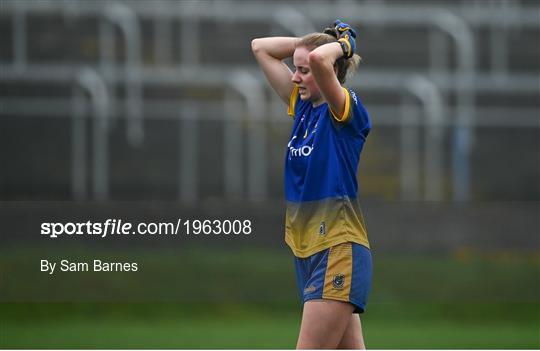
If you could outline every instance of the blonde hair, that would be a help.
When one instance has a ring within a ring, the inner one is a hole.
[[[318,47],[328,43],[337,42],[338,40],[338,33],[332,28],[327,28],[324,33],[313,33],[306,35],[300,39],[296,46],[297,47],[306,47],[310,51],[311,51]],[[359,65],[361,57],[355,53],[351,58],[347,59],[343,58],[336,59],[335,66],[337,69],[337,73],[336,73],[338,80],[341,84],[345,83],[347,75],[354,73]]]

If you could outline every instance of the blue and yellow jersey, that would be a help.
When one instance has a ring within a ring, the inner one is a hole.
[[[326,103],[313,107],[311,101],[302,101],[299,96],[297,86],[291,94],[288,112],[294,119],[294,123],[291,136],[287,146],[285,170],[286,220],[285,240],[297,257],[307,257],[315,253],[344,242],[353,242],[369,247],[366,229],[358,198],[358,187],[356,175],[361,151],[371,126],[367,112],[354,92],[345,88],[346,96],[345,111],[341,117],[332,111]]]

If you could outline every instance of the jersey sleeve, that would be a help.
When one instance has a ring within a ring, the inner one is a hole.
[[[351,98],[350,93],[346,88],[342,87],[344,91],[346,96],[344,112],[341,116],[330,108],[329,107],[332,116],[335,120],[336,121],[342,123],[346,123],[350,120],[351,114]]]
[[[338,116],[330,109],[331,114],[336,124],[342,127],[348,134],[359,135],[365,139],[371,129],[371,122],[368,113],[357,96],[354,91],[344,88],[346,94],[346,103],[344,112],[342,116]]]
[[[289,99],[288,114],[290,116],[293,118],[295,117],[295,112],[296,106],[298,99],[298,95],[299,89],[298,85],[294,85],[294,87],[292,91]]]
[[[353,91],[349,90],[351,101],[351,111],[352,117],[351,124],[355,131],[359,134],[364,138],[367,137],[371,129],[371,121],[368,113],[358,97]]]

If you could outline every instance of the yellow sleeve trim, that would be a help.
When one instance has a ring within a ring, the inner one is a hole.
[[[345,105],[344,111],[342,116],[340,116],[336,113],[330,107],[330,112],[337,122],[347,122],[350,118],[350,94],[348,90],[344,87],[341,88],[345,91],[346,96]]]
[[[297,101],[299,88],[298,85],[294,85],[293,89],[290,96],[288,110],[288,115],[294,118],[295,114],[295,106]]]

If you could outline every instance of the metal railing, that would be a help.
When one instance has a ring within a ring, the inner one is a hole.
[[[86,107],[84,92],[89,94],[92,104],[92,111],[94,118],[88,119],[93,123],[92,134],[93,157],[92,168],[93,200],[107,200],[109,189],[108,175],[109,171],[108,162],[109,157],[108,146],[109,119],[110,115],[107,86],[101,76],[94,70],[90,68],[84,68],[77,74],[72,103],[73,108],[72,137],[72,189],[74,200],[86,200],[88,195],[86,174],[88,169],[86,160],[87,146],[85,113]]]
[[[425,188],[424,193],[424,199],[428,201],[442,201],[442,179],[443,173],[442,169],[443,159],[442,140],[446,117],[445,106],[441,93],[435,84],[427,78],[422,76],[413,76],[404,82],[405,91],[417,98],[422,104],[425,120],[422,124],[426,126],[424,135],[425,145],[423,167],[421,166],[418,152],[419,134],[417,129],[420,125],[416,111],[403,100],[401,122],[401,139],[400,156],[401,168],[400,173],[401,179],[402,199],[416,201],[420,199],[418,183],[420,178],[420,170],[424,169]]]

